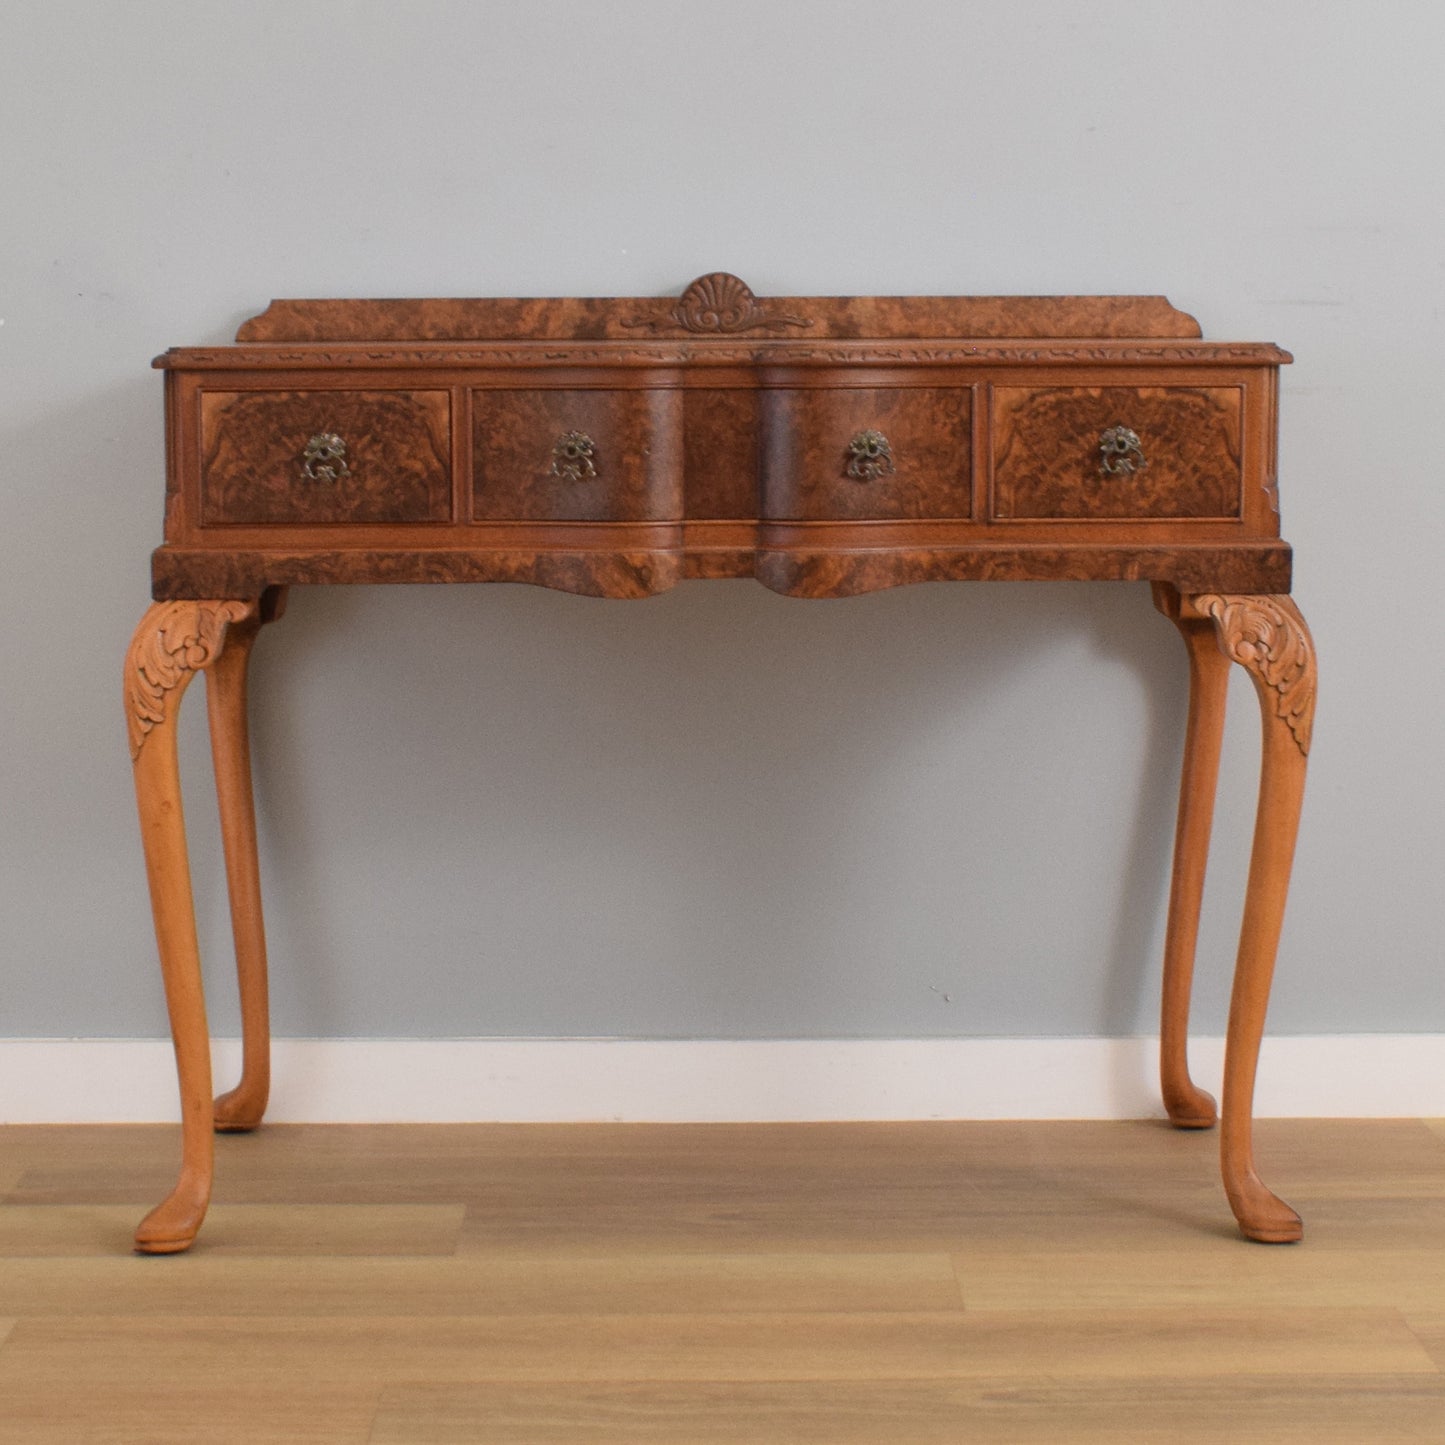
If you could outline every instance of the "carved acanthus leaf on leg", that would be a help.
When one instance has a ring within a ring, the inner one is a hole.
[[[1309,755],[1316,696],[1316,667],[1313,645],[1308,628],[1292,599],[1286,595],[1198,594],[1185,599],[1190,612],[1213,620],[1222,651],[1256,678],[1272,695],[1275,714],[1287,724],[1303,756]]]
[[[154,604],[133,637],[125,663],[125,703],[131,755],[134,762],[152,729],[165,720],[171,696],[187,676],[209,665],[220,654],[228,627],[258,615],[257,600],[181,600]]]

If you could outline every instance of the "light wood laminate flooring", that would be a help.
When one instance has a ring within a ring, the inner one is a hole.
[[[1256,1132],[1262,1173],[1307,1220],[1303,1245],[1264,1247],[1240,1239],[1218,1185],[1215,1134],[1179,1133],[1160,1123],[953,1123],[776,1125],[278,1126],[218,1140],[216,1205],[190,1254],[160,1259],[131,1253],[133,1225],[173,1182],[177,1135],[170,1127],[0,1127],[0,1442],[227,1444],[231,1442],[484,1442],[488,1445],[880,1445],[1052,1442],[1314,1445],[1445,1442],[1445,1129],[1439,1121],[1263,1121]]]

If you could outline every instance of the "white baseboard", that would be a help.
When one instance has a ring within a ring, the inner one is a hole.
[[[639,1041],[622,1039],[278,1040],[274,1046],[274,1083],[268,1119],[277,1122],[643,1121],[652,1122],[955,1119],[1115,1119],[1159,1116],[1154,1039],[1050,1039]],[[1445,1034],[1288,1037],[1266,1040],[1255,1103],[1260,1117],[1331,1117],[1445,1116]],[[179,1117],[173,1055],[166,1040],[0,1040],[0,1123],[162,1122]],[[1224,1041],[1198,1039],[1190,1050],[1196,1081],[1217,1095]],[[224,1039],[214,1046],[218,1090],[235,1081],[240,1044]]]

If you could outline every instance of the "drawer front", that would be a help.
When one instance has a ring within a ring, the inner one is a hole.
[[[1240,516],[1242,496],[1241,437],[1242,391],[1237,387],[1064,387],[1038,388],[998,386],[993,390],[993,516],[998,519],[1233,519]]]
[[[818,388],[776,388],[765,393],[762,422],[762,492],[764,516],[771,520],[860,520],[968,518],[971,514],[971,391],[960,388]]]
[[[682,517],[682,394],[674,389],[594,390],[477,390],[473,392],[473,521],[668,521]]]
[[[451,516],[450,392],[442,390],[376,391],[203,392],[201,396],[201,514],[203,524],[302,524],[447,522]]]

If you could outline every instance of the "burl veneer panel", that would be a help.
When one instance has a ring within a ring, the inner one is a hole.
[[[832,520],[966,518],[971,515],[971,392],[966,388],[868,388],[820,387],[768,389],[763,399],[762,462],[763,517],[772,520]],[[850,445],[862,432],[880,432],[887,441],[889,466],[878,476],[850,475]]]
[[[682,400],[676,389],[561,390],[479,389],[473,392],[473,519],[477,521],[668,521],[682,518]],[[584,434],[591,446],[586,465],[568,470],[568,459],[557,454],[562,439],[573,433]]]
[[[447,522],[451,519],[450,393],[444,390],[386,391],[286,390],[262,392],[209,391],[201,393],[201,516],[203,525]],[[345,470],[330,478],[305,476],[306,446],[318,434],[335,434],[345,442]]]
[[[191,549],[162,547],[152,554],[153,594],[156,599],[244,597],[261,595],[267,588],[293,585],[427,583],[524,583],[584,595],[614,598],[642,598],[669,589],[682,577],[681,552],[662,550],[569,550],[559,547],[545,549],[405,548],[391,550],[356,548],[257,551],[210,547]]]
[[[994,517],[1001,519],[1237,518],[1242,505],[1241,430],[1242,391],[1236,387],[998,387],[993,392]],[[1138,435],[1146,465],[1130,474],[1106,474],[1101,468],[1100,436],[1112,427],[1127,427]]]
[[[756,578],[773,591],[795,597],[836,598],[931,581],[1119,580],[1124,581],[1166,581],[1182,592],[1224,591],[1247,593],[1286,593],[1291,582],[1291,549],[1284,543],[1255,543],[1224,546],[1068,545],[1021,543],[947,548],[812,550],[807,549],[759,550],[754,563]]]
[[[760,395],[756,388],[689,389],[683,393],[686,426],[684,466],[687,517],[700,519],[748,519],[758,517],[759,497]]]
[[[1199,338],[1199,323],[1161,297],[757,297],[738,277],[713,272],[692,282],[679,298],[519,298],[339,300],[280,299],[242,325],[235,340],[243,343],[302,342],[460,341],[524,337],[539,340],[636,340],[684,334],[814,338]]]
[[[1291,585],[1291,549],[1283,542],[1226,545],[1097,546],[1026,543],[960,547],[721,550],[684,555],[681,551],[432,549],[248,550],[162,547],[153,554],[153,595],[158,599],[257,596],[270,586],[360,583],[520,582],[594,596],[637,599],[668,589],[684,577],[737,577],[754,575],[772,590],[799,597],[841,597],[928,581],[1003,580],[1165,580],[1183,592],[1287,593]]]

